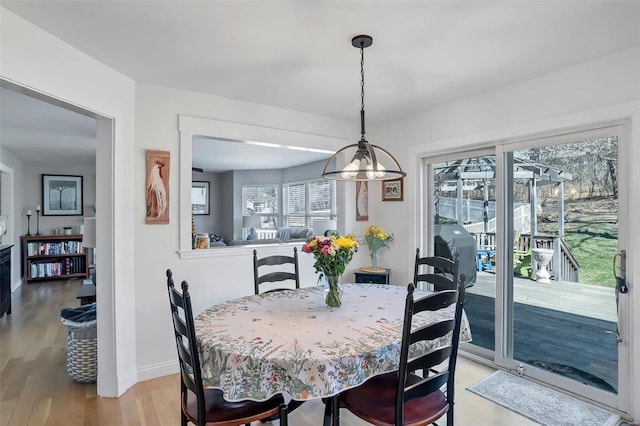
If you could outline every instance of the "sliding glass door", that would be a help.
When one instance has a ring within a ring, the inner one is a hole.
[[[617,396],[626,384],[620,374],[621,366],[626,364],[626,354],[619,350],[622,336],[619,332],[619,319],[626,320],[626,296],[616,293],[617,276],[624,275],[624,243],[620,237],[626,218],[620,216],[618,206],[622,203],[626,188],[619,185],[626,180],[621,179],[620,145],[621,125],[528,141],[501,148],[503,163],[505,240],[512,250],[504,264],[503,346],[496,362],[518,373],[538,379],[616,408],[621,408]]]
[[[496,234],[496,158],[492,150],[473,153],[453,158],[443,158],[428,165],[430,180],[431,210],[429,226],[434,239],[423,244],[430,248],[432,254],[451,258],[455,251],[459,254],[461,273],[465,273],[467,289],[466,310],[472,331],[474,348],[482,353],[489,354],[495,350],[495,317],[496,271],[500,261],[496,256],[498,245]]]
[[[624,162],[623,125],[613,125],[595,129],[495,145],[495,151],[476,152],[425,160],[424,177],[429,202],[422,205],[429,212],[427,225],[433,240],[424,242],[436,254],[465,250],[465,239],[471,241],[475,250],[472,255],[461,256],[462,269],[473,269],[465,308],[474,340],[463,348],[517,374],[524,375],[624,411],[624,401],[617,397],[628,389],[627,375],[628,357],[625,340],[628,304],[626,293],[617,291],[624,286],[625,216],[619,207],[626,204],[625,169]]]

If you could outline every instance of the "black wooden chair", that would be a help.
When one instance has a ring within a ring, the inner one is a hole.
[[[279,255],[274,255],[265,257],[258,259],[257,250],[253,250],[254,284],[254,290],[256,295],[260,293],[260,285],[267,282],[275,282],[292,280],[295,284],[295,290],[300,288],[297,248],[294,246],[293,256]],[[283,265],[289,264],[293,266],[286,271],[275,271],[264,273],[260,276],[261,267]],[[268,292],[286,290],[288,288],[276,288],[266,291]]]
[[[420,249],[416,248],[413,283],[417,286],[419,282],[425,282],[433,285],[433,291],[449,290],[456,289],[451,277],[457,277],[459,272],[458,269],[458,254],[454,254],[454,260],[439,256],[425,257],[420,257]]]
[[[277,395],[266,401],[258,402],[248,400],[236,402],[228,402],[223,397],[223,391],[216,389],[205,389],[202,381],[200,358],[197,349],[192,309],[187,281],[182,281],[182,294],[175,288],[171,270],[167,270],[166,273],[173,325],[179,360],[181,377],[181,425],[184,426],[191,422],[199,426],[209,425],[218,426],[238,426],[277,415],[279,416],[281,425],[287,426],[287,408],[281,395]]]
[[[360,418],[374,425],[417,426],[432,424],[446,414],[448,426],[453,426],[454,388],[454,379],[465,293],[464,276],[459,281],[453,279],[450,284],[453,289],[436,292],[414,301],[414,285],[409,283],[405,309],[399,370],[372,378],[360,386],[342,393],[336,405],[347,409]],[[452,305],[455,304],[455,314],[451,317],[422,327],[412,331],[412,317],[422,311],[435,311]],[[453,337],[449,343],[430,352],[409,358],[409,346],[421,341],[432,340],[445,336],[451,332]],[[414,373],[419,370],[428,371],[433,367],[445,362],[449,365],[447,369],[434,375],[422,377]]]

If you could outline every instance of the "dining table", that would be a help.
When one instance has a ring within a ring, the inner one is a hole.
[[[298,401],[322,398],[325,402],[342,391],[360,385],[369,378],[398,369],[407,287],[387,284],[354,284],[343,284],[342,307],[330,308],[325,305],[323,297],[324,286],[316,286],[251,295],[216,304],[200,313],[194,320],[203,380],[206,387],[221,389],[227,401],[251,400],[263,401],[279,393]],[[453,315],[454,305],[447,308],[414,316],[413,325],[419,327]],[[442,338],[411,346],[411,351],[423,352],[432,350],[450,340],[449,335]],[[463,316],[460,341],[467,342],[472,339],[467,317]],[[324,418],[333,417],[331,404],[327,403]],[[424,296],[430,292],[417,290],[414,294],[415,299]]]

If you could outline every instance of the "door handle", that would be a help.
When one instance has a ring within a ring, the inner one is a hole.
[[[616,288],[619,293],[624,294],[628,293],[628,288],[626,280],[626,250],[622,250],[614,256],[613,261],[613,274],[616,279]],[[615,263],[618,261],[618,264]]]
[[[624,294],[626,294],[628,292],[628,288],[626,282],[626,280],[622,277],[616,277],[616,283],[617,281],[616,287],[619,293]]]
[[[628,288],[626,280],[626,250],[622,250],[613,257],[613,274],[616,280],[616,289],[615,293],[617,318],[616,327],[616,332],[617,342],[620,343],[624,340],[620,332],[618,324],[620,320],[619,303],[619,294],[625,294],[628,292]]]

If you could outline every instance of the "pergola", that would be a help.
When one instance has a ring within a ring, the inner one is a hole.
[[[463,225],[463,199],[464,191],[482,189],[484,204],[484,233],[488,233],[488,224],[489,186],[495,185],[496,173],[496,156],[485,156],[459,160],[439,164],[434,167],[434,174],[437,188],[442,191],[456,191],[457,199],[457,222]],[[513,157],[513,170],[510,175],[509,179],[520,179],[528,181],[530,212],[530,231],[532,238],[537,234],[538,200],[537,187],[545,185],[557,185],[558,225],[558,231],[559,237],[564,238],[564,182],[572,179],[571,173],[528,160]]]

